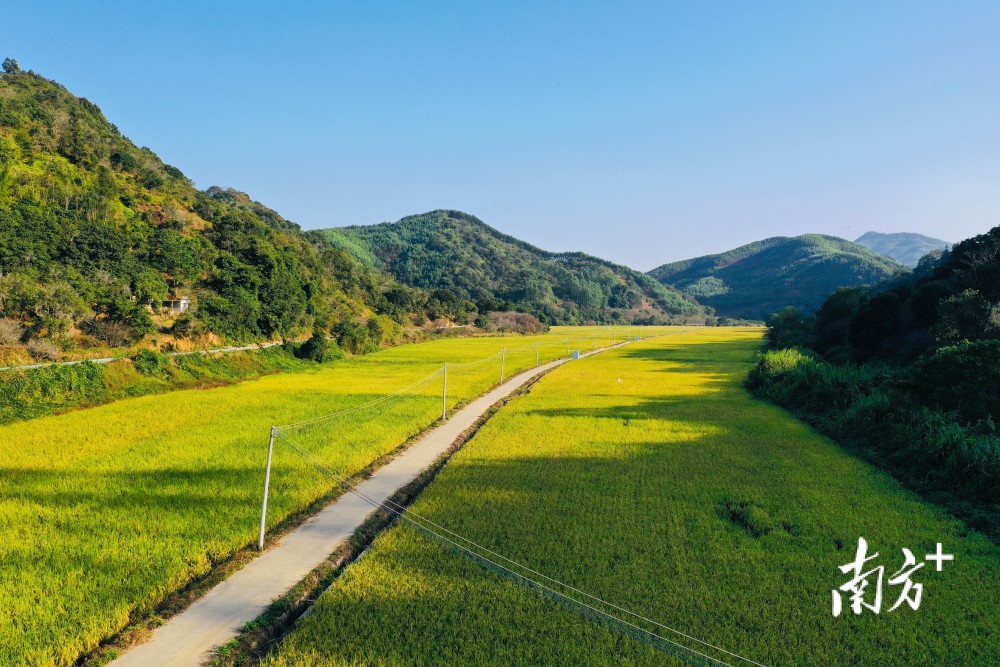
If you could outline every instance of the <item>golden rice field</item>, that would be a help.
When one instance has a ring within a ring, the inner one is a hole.
[[[470,363],[512,347],[505,360],[507,376],[536,364],[535,343],[542,362],[566,355],[566,337],[576,349],[621,339],[627,329],[558,327],[543,336],[503,338],[458,338],[405,346],[329,364],[314,371],[269,376],[232,386],[148,396],[0,427],[0,665],[68,665],[175,591],[240,549],[255,542],[269,427],[308,419],[376,399],[422,379],[445,363]],[[425,428],[441,416],[441,382],[437,376],[401,400],[302,430],[296,437],[328,465],[355,474]],[[272,527],[327,493],[335,485],[280,446],[276,450],[267,525]],[[473,398],[499,380],[499,358],[486,363],[448,370],[449,406]],[[644,336],[664,332],[646,327]]]
[[[740,385],[760,345],[760,330],[706,330],[643,342],[560,367],[498,413],[448,464],[414,504],[412,511],[491,550],[558,580],[764,665],[997,665],[1000,659],[1000,548],[874,468],[857,460],[780,409],[752,398]],[[671,665],[684,663],[505,579],[401,522],[381,535],[363,558],[348,568],[266,662],[269,667],[429,665]],[[837,568],[851,561],[861,535],[879,555],[887,578],[903,564],[903,547],[923,559],[940,541],[955,560],[938,573],[931,562],[912,577],[924,586],[921,606],[888,611],[901,589],[886,585],[882,614],[832,616],[832,591],[850,578]],[[653,627],[657,632],[714,655],[724,665],[750,664]]]

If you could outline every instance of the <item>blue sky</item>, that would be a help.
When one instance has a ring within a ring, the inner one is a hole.
[[[853,239],[866,231],[914,231],[955,241],[1000,225],[1000,3],[994,2],[731,2],[271,2],[21,2],[5,7],[0,25],[0,52],[97,103],[122,132],[183,170],[200,188],[217,184],[239,188],[307,228],[381,222],[437,208],[464,209],[505,232],[552,250],[581,250],[646,270],[666,261],[720,251],[764,237],[819,232]]]

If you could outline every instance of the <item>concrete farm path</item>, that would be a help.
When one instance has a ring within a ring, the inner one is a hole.
[[[176,667],[201,665],[212,657],[213,650],[236,637],[244,625],[261,615],[272,601],[285,593],[317,567],[346,541],[376,508],[354,493],[347,492],[280,540],[261,555],[154,631],[149,641],[132,648],[110,664],[114,667]],[[402,453],[355,487],[359,492],[379,503],[386,501],[398,490],[414,480],[452,446],[454,442],[494,405],[537,377],[570,360],[560,359],[520,373],[479,397],[449,417],[447,421],[428,431]],[[581,354],[583,358],[627,343],[621,344]]]

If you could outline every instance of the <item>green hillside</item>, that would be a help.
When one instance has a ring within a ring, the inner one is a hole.
[[[950,244],[945,241],[915,233],[888,233],[868,232],[857,238],[855,242],[877,253],[891,258],[910,267],[916,267],[920,259],[929,253],[946,249]]]
[[[714,307],[719,315],[760,319],[789,305],[812,311],[819,307],[828,294],[839,287],[873,284],[907,269],[901,265],[868,249],[840,238],[814,234],[808,234],[792,238],[775,237],[742,246],[724,253],[665,264],[648,273],[662,283],[678,288],[704,305]]]
[[[694,300],[634,270],[581,253],[551,253],[501,233],[472,216],[461,212],[440,210],[401,219],[395,223],[328,229],[317,233],[333,246],[345,249],[364,262],[387,271],[404,284],[436,291],[436,296],[445,301],[452,299],[467,318],[494,310],[525,310],[552,324],[572,324],[588,322],[661,322],[704,319],[704,310]]]
[[[163,163],[150,149],[136,147],[87,99],[76,97],[59,84],[11,65],[0,77],[0,345],[9,362],[28,349],[38,358],[95,348],[115,348],[154,338],[160,343],[251,341],[329,328],[377,313],[388,313],[400,320],[421,305],[421,295],[360,262],[351,255],[310,238],[295,225],[243,193],[216,187],[200,190],[176,167]],[[187,296],[193,301],[187,314],[165,312],[164,299]]]

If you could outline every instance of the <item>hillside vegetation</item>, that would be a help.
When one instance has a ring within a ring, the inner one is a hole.
[[[1000,438],[997,428],[1000,400],[992,388],[1000,385],[1000,230],[1000,226],[985,234],[961,242],[938,259],[927,256],[907,279],[894,281],[877,290],[841,289],[830,295],[814,317],[789,308],[772,319],[769,330],[771,348],[751,374],[751,385],[759,394],[789,408],[825,432],[888,469],[911,486],[943,502],[972,525],[1000,540]]]
[[[311,240],[295,225],[243,193],[217,187],[199,191],[179,169],[160,160],[150,149],[136,147],[109,122],[95,104],[32,72],[22,72],[10,60],[0,79],[0,319],[0,362],[19,362],[18,352],[45,359],[90,348],[116,348],[154,337],[176,343],[246,342],[296,335],[313,329],[332,330],[337,336],[380,313],[398,322],[426,306],[426,296],[398,284],[342,250]],[[180,317],[161,308],[165,298],[191,297],[192,309]],[[377,327],[382,333],[394,327],[385,320]]]
[[[867,232],[857,239],[855,243],[862,245],[877,253],[891,258],[911,268],[916,267],[920,259],[929,253],[947,249],[950,244],[945,241],[914,233],[889,233]]]
[[[986,665],[1000,654],[998,548],[783,412],[750,397],[740,384],[760,345],[760,332],[724,328],[646,341],[560,367],[496,414],[444,468],[411,508],[420,520],[460,544],[560,592],[573,593],[543,575],[764,665]],[[400,522],[374,541],[368,553],[346,570],[264,664],[270,667],[353,667],[357,665],[522,665],[655,666],[688,664],[525,588]],[[903,547],[922,557],[941,541],[956,558],[940,572],[926,566],[912,576],[924,588],[920,608],[888,611],[902,589],[886,583],[881,615],[831,615],[831,590],[848,580],[837,568],[852,560],[860,535],[881,555],[867,567],[885,566],[887,579],[903,563]],[[717,657],[717,661],[691,660],[691,664],[748,664],[629,616],[627,621]],[[578,594],[578,598],[607,612],[610,608]]]
[[[549,324],[610,323],[652,323],[704,321],[705,311],[695,301],[637,271],[581,253],[551,253],[501,233],[466,213],[439,210],[390,223],[329,229],[318,232],[331,246],[344,249],[360,260],[385,271],[407,285],[432,290],[433,297],[451,306],[461,321],[472,321],[489,311],[514,310],[530,311]]]
[[[0,371],[0,424],[29,419],[77,408],[90,407],[118,400],[179,389],[218,387],[276,372],[313,370],[316,365],[315,360],[300,353],[306,346],[289,343],[264,349],[223,353],[192,353],[173,356],[147,349],[141,350],[132,358],[122,358],[103,364],[88,362],[66,365],[55,365],[23,371]]]
[[[808,234],[792,238],[775,237],[745,245],[723,253],[665,264],[648,273],[658,281],[675,287],[722,315],[760,320],[786,306],[795,306],[808,311],[816,310],[829,293],[838,287],[866,285],[879,282],[906,268],[891,260],[843,239],[823,235]]]

